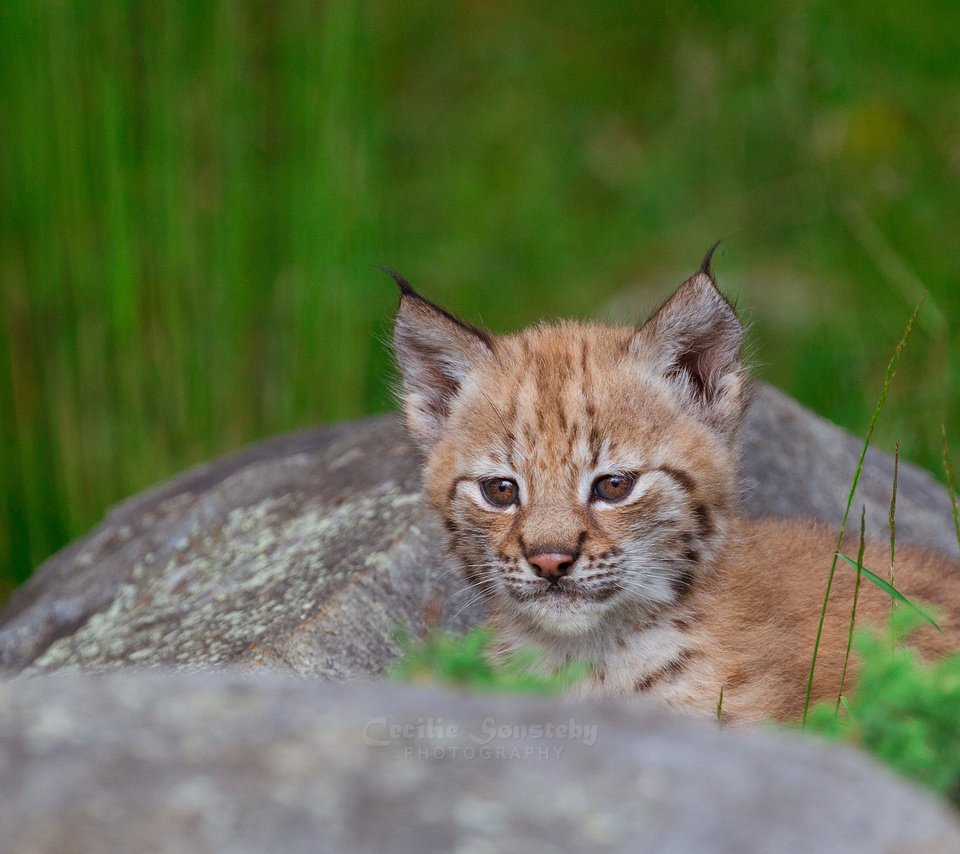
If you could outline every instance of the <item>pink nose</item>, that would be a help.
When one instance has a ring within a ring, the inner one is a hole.
[[[575,560],[574,555],[555,553],[545,553],[528,556],[527,560],[534,568],[537,575],[548,579],[555,579],[564,576],[571,568]]]

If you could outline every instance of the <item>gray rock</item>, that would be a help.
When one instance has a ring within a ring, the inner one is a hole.
[[[442,527],[419,493],[419,460],[394,417],[386,416],[278,437],[188,472],[117,507],[100,527],[47,561],[15,596],[0,618],[0,667],[10,670],[109,669],[132,666],[268,668],[341,680],[378,674],[397,654],[394,630],[402,623],[415,635],[440,614],[443,624],[465,626],[478,619],[478,608],[458,590],[458,572],[444,552]],[[808,516],[838,525],[862,443],[769,387],[761,386],[746,421],[743,462],[744,508],[747,515]],[[948,496],[927,473],[903,464],[899,480],[898,539],[956,552]],[[870,452],[856,502],[866,504],[869,531],[885,537],[893,465],[889,455]]]
[[[943,806],[850,748],[829,746],[782,732],[721,729],[711,722],[684,718],[639,701],[605,704],[513,697],[469,696],[395,685],[341,685],[264,674],[256,678],[222,674],[53,676],[0,682],[0,850],[9,854],[68,851],[77,854],[126,851],[180,852],[491,852],[636,851],[679,852],[828,852],[955,852],[960,850],[960,824]]]

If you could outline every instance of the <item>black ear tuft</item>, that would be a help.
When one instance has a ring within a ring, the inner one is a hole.
[[[707,276],[712,280],[714,279],[711,267],[714,254],[724,239],[720,238],[709,248],[702,261],[698,272]]]
[[[385,264],[379,268],[391,277],[399,288],[401,295],[418,296],[409,282],[409,281],[395,269]]]

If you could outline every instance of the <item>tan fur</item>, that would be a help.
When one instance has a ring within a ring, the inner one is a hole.
[[[427,451],[425,482],[428,498],[443,516],[470,586],[487,601],[501,654],[521,646],[538,646],[547,670],[574,659],[587,659],[594,671],[580,692],[616,695],[651,693],[679,707],[713,715],[722,688],[725,717],[736,721],[799,715],[836,534],[820,525],[777,520],[747,522],[737,513],[737,432],[745,406],[745,379],[740,357],[742,333],[732,309],[716,289],[708,270],[701,270],[639,330],[568,322],[497,338],[459,323],[414,293],[404,281],[395,334],[408,426]],[[907,596],[936,605],[945,635],[923,628],[914,639],[926,655],[940,655],[960,641],[960,566],[950,558],[914,549],[898,549],[897,583]],[[839,565],[821,646],[812,699],[835,697],[846,645],[854,572]],[[599,476],[628,473],[635,478],[634,490],[621,504],[598,500],[591,488]],[[490,506],[478,484],[486,478],[508,478],[517,482],[520,502],[508,508]],[[865,582],[857,614],[860,623],[881,623],[891,610],[889,597]],[[529,558],[545,552],[574,555],[572,570],[555,584],[539,576]],[[889,552],[871,544],[864,565],[886,575]]]

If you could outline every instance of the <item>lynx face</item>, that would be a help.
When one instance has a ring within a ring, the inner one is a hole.
[[[442,514],[469,583],[503,616],[541,637],[583,637],[618,624],[637,627],[652,622],[659,612],[678,603],[701,580],[723,543],[727,521],[733,514],[737,431],[743,412],[744,379],[740,356],[742,333],[734,311],[714,286],[707,263],[640,330],[572,323],[535,327],[499,338],[459,322],[412,291],[405,281],[396,276],[402,292],[393,339],[403,378],[403,402],[409,429],[426,452],[425,486],[430,501]]]

